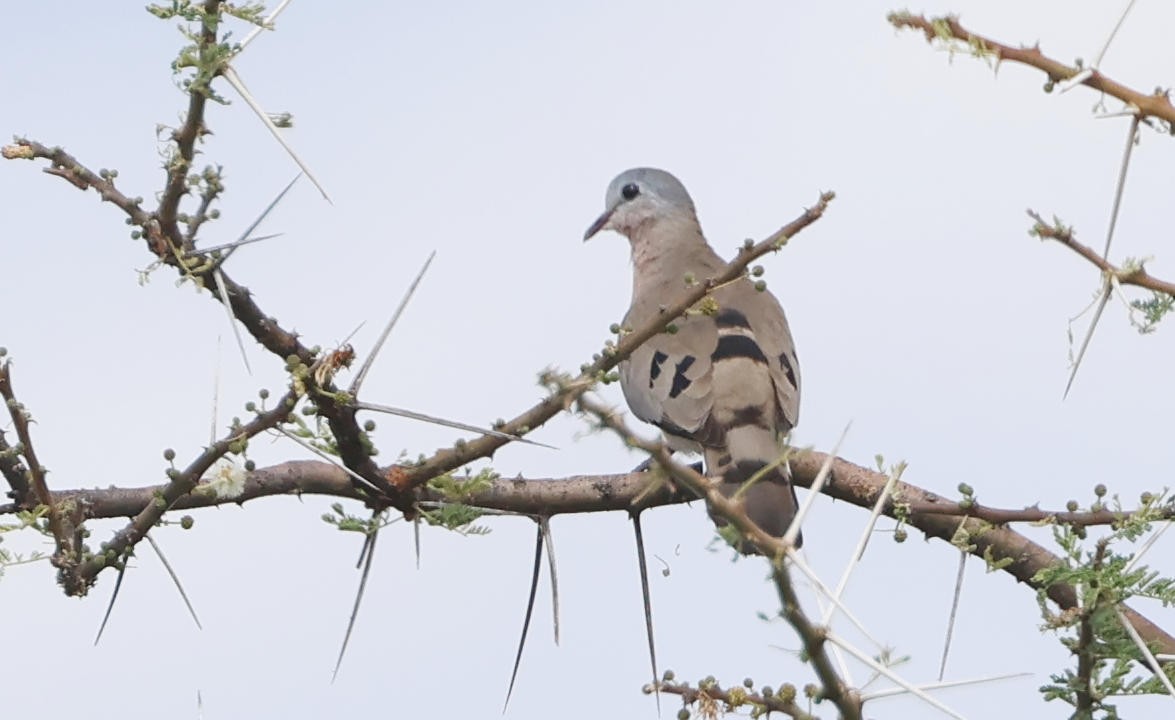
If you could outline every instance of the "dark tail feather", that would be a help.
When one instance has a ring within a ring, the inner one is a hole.
[[[790,466],[786,462],[764,473],[754,484],[742,491],[741,495],[748,517],[767,533],[775,537],[782,537],[790,526],[798,511],[798,503],[791,477]],[[769,463],[747,460],[731,463],[726,457],[718,457],[719,453],[708,450],[706,460],[711,475],[721,475],[723,479],[719,489],[728,497],[733,496],[749,480],[765,468]],[[758,553],[750,543],[743,543],[739,550],[745,554]],[[797,534],[795,544],[797,548],[802,547],[803,539],[802,534]],[[728,464],[721,466],[718,461],[726,458]]]

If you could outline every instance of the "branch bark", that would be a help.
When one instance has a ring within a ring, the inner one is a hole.
[[[1160,89],[1152,94],[1144,94],[1108,77],[1095,68],[1086,68],[1069,66],[1043,54],[1038,46],[1015,48],[967,30],[952,16],[933,18],[902,12],[888,14],[887,19],[894,27],[921,30],[929,43],[936,41],[958,41],[968,44],[967,50],[979,56],[994,57],[997,62],[1010,61],[1028,66],[1044,72],[1052,82],[1069,80],[1083,73],[1088,73],[1079,83],[1116,98],[1134,108],[1139,116],[1159,118],[1170,125],[1175,125],[1175,110],[1166,91]]]
[[[463,500],[471,506],[538,516],[629,510],[638,498],[644,509],[694,500],[665,487],[646,493],[651,478],[644,472],[607,475],[583,475],[560,478],[501,478]],[[993,559],[1010,558],[1013,562],[1001,570],[1036,590],[1035,573],[1060,561],[1056,555],[1008,526],[993,526],[980,518],[941,510],[957,510],[958,504],[930,491],[905,482],[898,482],[893,494],[910,508],[905,520],[928,537],[950,542],[962,520],[974,547],[969,553],[983,560],[988,552]],[[186,510],[248,501],[268,496],[318,494],[362,501],[345,471],[328,463],[315,461],[293,461],[253,471],[247,476],[242,494],[234,498],[221,498],[201,489],[200,485],[171,504],[172,510]],[[84,510],[87,518],[126,517],[142,511],[165,485],[140,488],[81,489],[52,492],[53,503],[72,502]],[[822,491],[830,497],[866,509],[872,508],[888,480],[887,475],[836,457],[832,466],[832,481]],[[1125,610],[1136,630],[1160,653],[1175,655],[1175,637],[1129,607]],[[816,451],[799,451],[790,458],[795,484],[809,488],[828,455]],[[1078,608],[1076,593],[1070,585],[1053,585],[1047,595],[1062,609]],[[425,487],[417,491],[418,500],[444,501],[444,496]],[[15,504],[0,505],[0,514],[11,514],[18,509]],[[1109,511],[1089,515],[1112,522]],[[894,518],[896,509],[891,501],[884,513]]]

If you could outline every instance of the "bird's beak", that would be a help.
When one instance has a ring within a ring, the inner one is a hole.
[[[597,218],[589,227],[585,233],[583,238],[584,242],[590,239],[606,227],[615,211],[614,207],[608,209]]]

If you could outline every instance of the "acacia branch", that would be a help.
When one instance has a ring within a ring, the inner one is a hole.
[[[593,417],[603,426],[618,434],[628,446],[643,449],[656,464],[676,482],[704,500],[710,513],[735,527],[745,540],[753,544],[757,552],[771,561],[774,582],[779,593],[781,605],[780,615],[793,627],[803,644],[806,656],[821,684],[821,694],[833,703],[844,720],[860,720],[862,716],[862,700],[859,693],[840,677],[828,652],[827,629],[809,619],[800,605],[784,556],[792,547],[787,540],[771,536],[750,520],[740,501],[725,496],[711,479],[704,477],[694,469],[672,460],[671,452],[661,440],[648,441],[636,436],[613,410],[591,397],[582,396],[576,401],[581,411]]]
[[[696,688],[688,686],[688,684],[665,681],[658,683],[658,689],[664,693],[679,695],[686,704],[697,706],[699,717],[720,717],[722,713],[713,713],[715,700],[725,705],[724,711],[729,712],[748,705],[752,707],[752,713],[760,712],[780,712],[796,720],[817,720],[816,716],[809,714],[795,703],[796,689],[793,685],[785,684],[772,694],[770,687],[764,687],[760,693],[756,693],[749,689],[733,688],[725,690],[716,683],[706,679]]]
[[[67,569],[75,563],[82,551],[81,523],[76,513],[67,511],[63,506],[54,504],[45,479],[45,468],[41,465],[34,448],[29,425],[30,417],[23,404],[17,400],[12,383],[11,361],[4,361],[0,366],[0,396],[4,401],[12,421],[19,444],[19,454],[23,456],[27,466],[23,470],[16,465],[15,448],[0,447],[0,451],[12,452],[13,456],[5,460],[3,466],[17,504],[26,510],[39,504],[47,507],[48,526],[55,543],[55,551],[52,557],[52,564],[59,569],[59,581],[68,589],[72,586],[66,575]]]
[[[967,30],[952,16],[933,18],[902,12],[888,14],[887,19],[897,29],[908,28],[922,31],[929,43],[959,41],[968,44],[967,50],[981,57],[994,57],[998,63],[1006,60],[1032,67],[1045,73],[1051,82],[1060,82],[1084,74],[1081,84],[1116,98],[1127,104],[1140,117],[1156,117],[1175,127],[1175,110],[1166,91],[1160,89],[1151,94],[1145,94],[1124,85],[1106,76],[1097,69],[1069,66],[1043,54],[1038,46],[1015,48]]]
[[[691,501],[695,497],[663,487],[648,493],[649,473],[624,473],[607,475],[584,475],[561,478],[499,478],[461,500],[471,506],[536,516],[628,510],[637,504],[644,509]],[[970,535],[972,556],[1013,559],[1011,564],[998,568],[1037,590],[1040,585],[1032,580],[1037,572],[1061,562],[1055,554],[1012,529],[993,525],[960,509],[958,503],[907,482],[899,481],[892,492],[903,508],[887,502],[884,513],[895,518],[900,508],[904,521],[929,536],[949,543],[962,522]],[[242,503],[264,497],[315,494],[362,501],[363,497],[344,470],[329,463],[316,461],[293,461],[248,472],[240,494],[232,498],[218,497],[197,488],[173,502],[171,510],[186,510]],[[141,512],[165,486],[136,488],[103,488],[51,491],[53,503],[75,503],[89,518],[129,517]],[[823,494],[865,509],[872,509],[889,479],[885,474],[837,457],[832,464],[833,481],[824,485]],[[789,458],[795,485],[809,488],[828,456],[817,451],[797,451]],[[1139,633],[1161,653],[1175,655],[1175,638],[1140,614],[1128,609],[1127,613]],[[1104,510],[1086,513],[1042,512],[1045,518],[1025,517],[1024,522],[1071,517],[1087,525],[1114,523],[1121,515]],[[1053,585],[1047,595],[1062,609],[1078,608],[1075,590],[1071,586]],[[417,491],[420,500],[443,501],[448,498],[426,486]],[[0,505],[0,515],[15,513],[20,509],[15,503]],[[399,469],[393,466],[382,471],[392,476]],[[992,509],[992,513],[1021,511]]]
[[[1052,224],[1046,223],[1040,215],[1029,209],[1026,213],[1035,221],[1030,233],[1043,239],[1051,239],[1069,248],[1099,269],[1102,273],[1112,276],[1121,284],[1136,286],[1175,297],[1175,284],[1149,275],[1140,262],[1137,267],[1121,268],[1111,263],[1093,249],[1077,241],[1072,229],[1057,222]]]

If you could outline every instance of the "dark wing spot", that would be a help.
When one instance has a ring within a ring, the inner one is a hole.
[[[731,423],[731,427],[738,427],[752,425],[766,429],[770,429],[764,418],[764,409],[762,405],[748,405],[734,411]]]
[[[726,359],[737,358],[744,358],[767,364],[767,359],[754,339],[745,335],[733,334],[720,337],[711,359],[716,362]]]
[[[690,432],[676,424],[664,418],[655,423],[665,434],[674,436],[685,440],[692,441],[696,439]]]
[[[750,330],[751,328],[749,321],[743,313],[733,309],[728,308],[720,311],[715,318],[718,327],[723,328],[738,327]]]
[[[676,365],[676,369],[669,395],[670,398],[675,398],[682,392],[689,387],[692,381],[687,378],[685,374],[695,361],[694,356],[686,356]]]
[[[650,378],[649,387],[652,388],[654,382],[660,375],[662,363],[667,359],[667,355],[659,351],[655,351],[652,360],[650,368]]]
[[[783,369],[790,384],[794,387],[797,385],[794,370],[786,352],[779,355],[779,360],[780,364]]]

